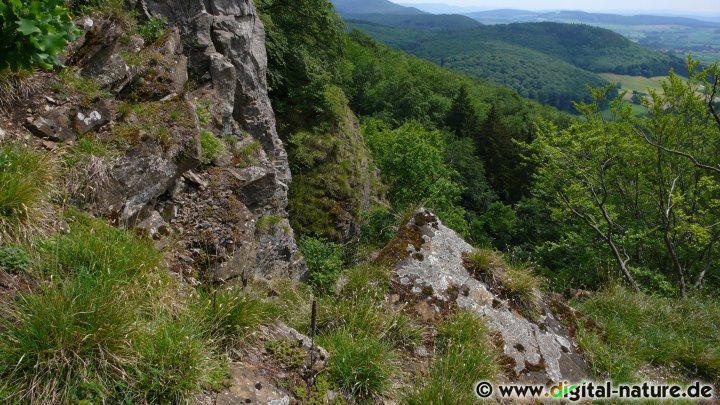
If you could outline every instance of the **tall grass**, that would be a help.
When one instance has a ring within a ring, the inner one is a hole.
[[[217,386],[223,377],[225,366],[216,341],[208,336],[205,326],[176,294],[178,289],[150,241],[138,238],[130,232],[112,227],[101,220],[73,213],[67,216],[71,233],[51,237],[37,245],[31,272],[47,280],[35,291],[21,294],[0,317],[0,389],[5,401],[56,403],[72,403],[86,401],[93,403],[165,403],[186,401],[204,387]]]
[[[578,310],[598,321],[605,329],[605,335],[593,329],[578,326],[578,341],[596,374],[607,376],[618,382],[626,382],[641,378],[635,371],[647,365],[662,366],[684,375],[717,381],[720,377],[720,302],[716,299],[705,297],[691,297],[685,300],[645,295],[633,292],[621,287],[613,287],[578,304]]]
[[[73,391],[79,384],[92,382],[100,386],[103,392],[110,391],[114,380],[130,380],[126,370],[137,364],[138,358],[132,347],[132,338],[138,330],[137,303],[127,299],[127,294],[111,281],[85,270],[79,272],[71,279],[46,286],[39,292],[21,296],[6,316],[0,319],[0,386],[13,393],[14,399],[35,402],[63,403],[69,399]]]
[[[358,401],[363,401],[381,398],[389,390],[391,378],[398,372],[397,360],[398,356],[389,345],[372,336],[360,335],[355,335],[344,329],[338,329],[327,335],[322,336],[319,340],[322,345],[330,351],[331,355],[328,361],[328,375],[333,384]]]
[[[55,189],[54,175],[56,174],[56,165],[54,160],[47,154],[16,144],[0,145],[0,243],[5,243],[10,241],[27,240],[34,234],[41,233],[52,213],[52,208],[48,202]]]
[[[410,404],[465,404],[477,402],[474,392],[474,384],[481,380],[491,380],[497,375],[498,371],[496,352],[489,339],[489,329],[476,315],[462,311],[454,314],[438,325],[438,335],[436,339],[436,359],[432,365],[428,381],[421,387],[415,391],[410,393],[406,402]]]

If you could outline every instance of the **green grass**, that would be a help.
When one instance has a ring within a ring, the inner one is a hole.
[[[114,381],[129,381],[133,379],[126,373],[140,360],[132,348],[132,340],[138,330],[138,302],[128,299],[127,293],[109,278],[99,277],[89,271],[82,271],[70,280],[53,283],[37,293],[24,295],[17,300],[8,317],[0,318],[0,373],[0,386],[14,394],[14,399],[60,403],[67,401],[78,384],[93,382],[105,393],[110,391]]]
[[[635,91],[648,94],[648,89],[654,90],[661,94],[662,92],[662,81],[667,80],[667,76],[658,76],[647,78],[649,77],[623,75],[611,73],[599,73],[598,75],[609,82],[614,83],[620,83],[622,90],[627,90],[631,93]]]
[[[356,336],[346,330],[338,329],[332,333],[319,338],[319,343],[331,353],[328,363],[328,374],[330,382],[352,397],[357,401],[363,402],[381,398],[389,390],[391,377],[398,372],[397,355],[388,344],[372,336]]]
[[[0,391],[7,401],[59,403],[162,403],[187,401],[204,388],[217,387],[225,373],[225,360],[220,354],[223,348],[211,334],[203,319],[188,309],[187,299],[178,294],[178,286],[169,275],[151,241],[139,238],[127,231],[115,228],[98,219],[71,212],[66,218],[72,230],[67,234],[58,234],[36,244],[33,252],[28,253],[34,259],[28,272],[44,280],[34,291],[21,293],[0,317]],[[252,310],[232,308],[231,313],[242,313],[243,320],[254,315]],[[229,324],[228,316],[215,316],[213,326]]]
[[[362,263],[353,267],[346,272],[344,276],[344,283],[339,294],[344,297],[349,298],[360,296],[368,297],[375,300],[382,300],[389,289],[392,273],[390,269],[381,264]]]
[[[192,311],[194,318],[198,319],[210,339],[216,344],[224,348],[228,348],[234,346],[261,324],[270,322],[278,318],[279,313],[276,307],[263,301],[259,298],[242,292],[229,289],[207,292],[201,291]]]
[[[646,365],[667,367],[680,376],[695,377],[716,381],[720,376],[720,302],[711,298],[690,297],[686,300],[658,297],[635,293],[620,287],[613,287],[577,304],[578,309],[598,322],[605,328],[606,336],[593,329],[578,325],[578,342],[595,373],[601,376],[607,376],[617,382],[625,382],[637,380],[642,377],[635,371]]]
[[[202,326],[194,318],[186,317],[177,320],[165,315],[135,342],[141,361],[138,365],[136,390],[140,393],[140,397],[150,403],[186,403],[192,401],[194,394],[199,392],[204,388],[219,388],[227,372],[227,362],[224,357],[215,353],[204,337]]]
[[[201,160],[203,164],[209,164],[221,156],[226,151],[225,143],[213,133],[207,130],[200,131],[201,155]]]
[[[507,299],[516,305],[525,316],[534,320],[541,314],[541,295],[540,288],[542,284],[542,279],[533,273],[533,268],[528,264],[520,261],[511,263],[502,254],[486,249],[477,249],[469,254],[470,270],[480,279],[498,291]]]
[[[428,380],[416,390],[410,392],[406,400],[408,404],[463,404],[473,403],[478,401],[474,393],[474,384],[481,380],[492,380],[498,373],[497,354],[489,339],[489,329],[476,315],[462,311],[455,313],[438,325],[438,335],[436,339],[436,346],[437,356],[432,364]]]
[[[55,178],[57,165],[50,155],[15,144],[0,145],[0,243],[12,241],[27,240],[34,234],[43,230],[45,223],[52,214],[52,208],[49,204],[49,200],[55,189]]]

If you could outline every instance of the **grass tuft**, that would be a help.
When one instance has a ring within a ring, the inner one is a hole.
[[[473,403],[477,401],[473,388],[476,382],[482,380],[492,380],[498,373],[496,351],[489,339],[489,330],[484,322],[469,312],[462,311],[455,313],[438,325],[438,335],[436,339],[437,356],[431,368],[429,379],[423,386],[409,395],[407,399],[407,404],[458,404]]]
[[[226,149],[224,141],[218,137],[213,132],[206,130],[200,131],[200,140],[202,153],[201,154],[201,159],[202,163],[208,165],[224,154]]]
[[[211,292],[200,292],[198,299],[193,308],[193,316],[199,320],[208,336],[218,345],[224,348],[232,347],[259,325],[271,322],[278,318],[279,314],[275,306],[249,294],[228,289]]]
[[[27,241],[33,234],[40,233],[47,224],[47,220],[51,217],[52,211],[49,200],[55,189],[55,179],[56,165],[50,155],[32,150],[26,147],[15,144],[0,145],[0,244],[12,241]]]
[[[584,328],[582,324],[578,325],[578,342],[596,374],[610,377],[617,382],[628,382],[642,377],[633,372],[645,365],[666,367],[682,374],[714,380],[720,377],[720,303],[717,299],[705,297],[691,297],[685,300],[651,296],[633,292],[621,287],[613,287],[576,305],[579,310],[599,322],[605,329],[604,337],[595,329]]]
[[[397,356],[389,345],[372,336],[355,336],[346,331],[339,329],[329,335],[321,337],[320,343],[332,353],[328,362],[328,374],[330,381],[344,392],[357,400],[362,401],[382,397],[390,387],[390,378],[399,371],[397,365]]]

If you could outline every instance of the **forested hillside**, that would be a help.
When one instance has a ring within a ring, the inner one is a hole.
[[[598,86],[607,83],[594,73],[609,72],[623,74],[649,76],[665,75],[671,68],[680,73],[685,72],[684,63],[677,58],[644,48],[611,31],[590,26],[550,23],[514,24],[487,26],[449,32],[429,32],[417,29],[402,28],[401,18],[385,17],[381,24],[349,20],[350,26],[364,31],[381,42],[458,71],[514,88],[522,95],[570,112],[574,112],[573,102],[591,100],[585,85]]]

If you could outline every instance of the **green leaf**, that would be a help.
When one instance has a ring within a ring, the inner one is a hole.
[[[31,35],[35,33],[41,33],[42,31],[35,25],[35,21],[26,19],[22,19],[18,21],[18,31],[22,33],[27,36]]]

